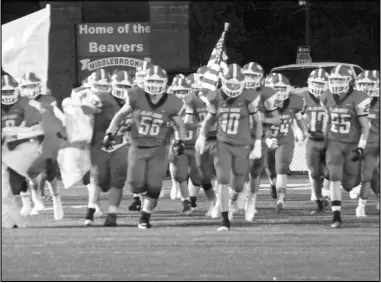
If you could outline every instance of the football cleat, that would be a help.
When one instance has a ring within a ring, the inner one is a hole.
[[[183,210],[181,212],[182,215],[190,215],[193,211],[191,207],[190,201],[188,200],[184,200],[183,203]]]
[[[361,218],[367,217],[366,213],[365,212],[365,206],[357,206],[356,211],[356,217]]]
[[[352,189],[349,194],[351,199],[358,199],[360,192],[361,188],[361,184],[357,186]]]
[[[88,208],[87,211],[84,224],[86,226],[91,226],[93,225],[95,209],[93,208]]]
[[[221,225],[221,226],[216,230],[220,232],[221,231],[230,231],[230,221],[228,220],[222,220]]]
[[[100,205],[96,205],[94,216],[95,218],[99,218],[102,217],[103,213],[99,206]]]
[[[220,218],[221,216],[221,204],[218,202],[216,202],[215,206],[214,206],[211,214],[211,218],[216,219],[216,218]]]
[[[316,215],[324,212],[324,208],[323,201],[321,200],[316,200],[317,206],[311,213],[311,215]]]
[[[245,212],[245,220],[249,222],[253,222],[255,215],[257,212],[257,210],[255,208],[255,200],[254,198],[249,196],[247,202],[246,201]]]
[[[340,228],[342,224],[341,216],[341,212],[339,211],[334,211],[333,214],[333,220],[331,226],[331,228]]]
[[[285,208],[285,201],[281,200],[278,200],[276,203],[275,208],[275,212],[278,214],[280,214],[281,210]]]
[[[53,209],[54,219],[57,220],[62,220],[64,216],[64,212],[62,203],[61,199],[59,195],[58,195],[54,197],[53,198]]]
[[[276,186],[275,185],[271,185],[271,196],[273,199],[277,199],[277,195]]]
[[[149,221],[150,215],[143,212],[141,216],[140,217],[138,224],[138,228],[141,229],[145,230],[146,229],[150,229],[152,226]]]
[[[107,227],[113,227],[117,226],[116,222],[117,218],[117,215],[114,213],[108,213],[106,217],[106,219],[104,223],[104,226]]]

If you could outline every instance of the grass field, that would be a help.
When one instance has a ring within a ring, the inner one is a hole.
[[[216,232],[220,220],[204,217],[208,203],[202,191],[198,202],[200,210],[189,216],[178,215],[181,205],[179,200],[174,201],[169,199],[169,192],[160,202],[155,213],[151,218],[153,229],[140,231],[137,227],[138,213],[128,212],[127,208],[131,201],[131,195],[126,192],[118,219],[118,227],[102,227],[105,217],[97,219],[95,227],[83,227],[87,190],[83,188],[75,188],[65,191],[63,198],[66,217],[60,222],[53,221],[51,202],[47,204],[48,209],[40,215],[28,219],[29,228],[23,229],[2,230],[2,281],[9,281],[274,281],[380,281],[380,260],[379,215],[375,207],[375,198],[372,194],[367,207],[368,218],[358,220],[355,216],[356,201],[349,199],[348,194],[344,192],[343,213],[344,225],[339,229],[330,229],[331,217],[330,210],[320,216],[311,216],[310,211],[314,208],[307,185],[308,179],[291,177],[286,209],[279,216],[273,211],[274,201],[270,198],[269,191],[265,186],[260,190],[255,224],[244,222],[244,213],[240,211],[233,221],[231,232]],[[102,207],[105,212],[107,205],[107,196],[102,196]],[[169,190],[170,182],[166,182],[166,189]]]

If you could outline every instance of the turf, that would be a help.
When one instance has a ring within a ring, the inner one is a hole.
[[[255,223],[245,223],[243,212],[239,212],[232,223],[232,230],[228,232],[216,232],[220,220],[211,219],[204,216],[208,204],[202,192],[198,201],[200,210],[189,216],[178,215],[181,205],[179,200],[170,200],[168,196],[161,200],[151,221],[153,229],[140,231],[136,226],[139,213],[129,212],[127,208],[131,201],[131,195],[127,193],[124,198],[118,220],[119,227],[103,227],[104,217],[97,219],[95,227],[83,227],[87,192],[85,188],[78,188],[67,190],[63,198],[65,210],[65,218],[61,221],[54,221],[52,211],[48,209],[40,215],[29,218],[29,228],[23,229],[2,230],[2,281],[189,281],[376,281],[380,281],[379,215],[376,209],[374,196],[368,201],[367,218],[358,220],[355,216],[356,201],[349,199],[348,194],[344,192],[343,213],[344,225],[339,229],[330,229],[331,217],[330,210],[319,216],[311,216],[310,212],[315,206],[310,200],[310,191],[302,185],[307,183],[306,179],[290,180],[299,188],[289,190],[286,209],[279,215],[274,213],[274,201],[270,198],[268,189],[260,190]],[[102,196],[102,208],[106,211],[107,203],[107,196]],[[47,208],[52,205],[48,201]]]

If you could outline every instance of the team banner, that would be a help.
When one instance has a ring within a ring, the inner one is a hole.
[[[44,9],[15,20],[6,24],[2,25],[2,69],[19,80],[24,73],[28,71],[34,72],[43,81],[43,85],[45,85],[48,79],[48,61],[49,35],[51,20],[50,22],[51,9],[49,3]]]
[[[85,23],[77,25],[76,29],[77,45],[77,60],[78,76],[77,80],[80,82],[95,70],[100,68],[104,68],[111,73],[116,69],[120,70],[124,70],[134,75],[137,65],[143,60],[149,60],[150,56],[150,45],[149,47],[151,28],[149,23]]]

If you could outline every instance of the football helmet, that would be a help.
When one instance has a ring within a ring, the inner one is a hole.
[[[377,70],[367,70],[359,74],[359,75],[356,81],[356,89],[362,91],[366,92],[369,96],[375,97],[379,97],[379,86],[380,82],[379,77],[379,71]]]
[[[111,77],[109,73],[105,70],[103,69],[99,69],[95,71],[88,77],[88,82],[90,86],[91,91],[95,94],[107,92],[111,92],[112,88],[111,83]]]
[[[196,90],[196,91],[201,89],[200,81],[199,76],[199,74],[195,73],[189,74],[186,78],[187,83],[190,85],[192,90]]]
[[[289,98],[290,93],[292,89],[292,87],[288,78],[282,74],[278,73],[271,73],[266,79],[265,85],[273,89],[277,92],[276,95],[276,99],[280,101],[283,101]]]
[[[235,97],[239,96],[242,92],[245,86],[245,78],[242,72],[241,67],[237,64],[233,63],[233,64],[228,65],[228,68],[224,70],[224,71],[221,76],[221,88],[227,96],[231,97]]]
[[[191,90],[191,86],[190,86],[185,78],[179,78],[171,87],[174,95],[181,99],[188,95],[189,94]]]
[[[116,73],[112,75],[111,81],[112,89],[111,94],[116,97],[120,99],[125,99],[127,95],[127,90],[132,87],[133,84],[132,79],[130,75],[127,71],[119,71]]]
[[[248,63],[242,67],[242,73],[244,74],[245,78],[245,88],[250,89],[258,88],[262,85],[264,77],[264,71],[262,67],[262,66],[257,63],[253,62],[249,62],[251,63]]]
[[[146,71],[153,66],[153,64],[147,61],[143,61],[137,65],[136,69],[135,78],[135,82],[138,87],[143,88],[144,88],[144,79],[146,75]]]
[[[21,77],[20,81],[19,86],[20,93],[22,97],[26,97],[32,99],[36,98],[41,92],[41,80],[35,73],[31,72],[27,72]]]
[[[167,79],[167,74],[165,70],[160,67],[156,65],[152,66],[146,70],[146,74],[144,80],[144,86],[143,88],[145,92],[151,95],[158,95],[162,94],[166,91],[168,78]]]
[[[307,81],[308,87],[309,92],[315,96],[318,97],[328,88],[328,74],[324,69],[320,68],[317,69],[312,71]]]
[[[87,77],[81,82],[81,86],[85,87],[86,88],[90,88],[90,85],[88,81],[89,79],[89,77]]]
[[[328,86],[331,93],[338,95],[348,92],[351,86],[353,86],[354,82],[354,78],[353,73],[350,67],[345,65],[340,64],[332,69],[329,76],[328,81]]]
[[[2,104],[7,105],[11,105],[17,102],[18,98],[18,83],[14,78],[7,74],[2,76],[1,93]]]
[[[173,94],[173,87],[177,82],[180,79],[184,79],[186,78],[185,75],[181,74],[177,74],[173,79],[171,85],[167,88],[167,92],[170,94]]]

